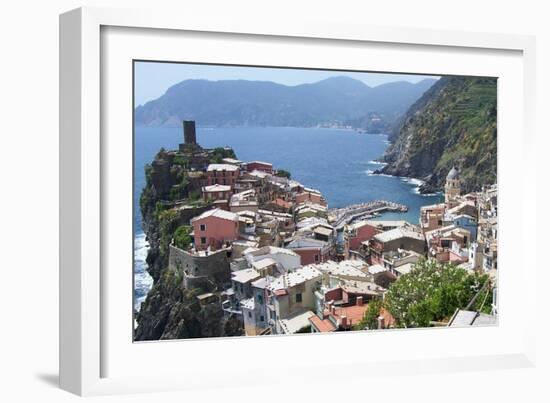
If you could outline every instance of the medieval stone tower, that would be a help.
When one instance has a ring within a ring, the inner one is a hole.
[[[187,144],[197,144],[196,140],[196,136],[195,121],[183,121],[184,139],[184,143]]]
[[[449,204],[455,201],[460,194],[460,183],[459,172],[457,168],[453,166],[453,167],[449,172],[446,178],[445,189],[445,203]]]

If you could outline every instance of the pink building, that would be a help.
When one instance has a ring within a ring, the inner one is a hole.
[[[348,243],[348,249],[357,251],[362,247],[361,243],[369,240],[375,235],[381,231],[374,225],[372,225],[368,222],[364,221],[353,224],[348,227],[346,232]]]
[[[207,186],[211,186],[216,184],[223,185],[229,185],[233,190],[235,183],[239,176],[240,171],[238,166],[227,164],[210,164],[207,169]]]
[[[223,247],[225,243],[233,241],[238,238],[239,230],[239,222],[237,214],[219,209],[215,209],[207,211],[191,220],[193,229],[195,248],[198,250],[204,250],[209,247],[215,250]]]
[[[312,191],[305,191],[301,193],[298,193],[295,197],[295,203],[298,204],[309,202],[321,205],[326,205],[326,201],[325,200],[320,193]]]
[[[309,264],[326,262],[330,257],[331,248],[328,242],[307,238],[299,238],[290,242],[286,247],[286,248],[291,250],[300,256],[302,265],[307,265]]]
[[[271,174],[273,173],[273,168],[272,164],[266,162],[258,161],[251,161],[246,164],[246,168],[248,172],[256,171],[260,171]]]

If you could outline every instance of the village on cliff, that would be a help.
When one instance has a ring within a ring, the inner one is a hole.
[[[401,220],[385,220],[381,214],[387,211],[405,211],[408,207],[387,201],[378,201],[331,210],[321,193],[292,179],[287,172],[275,169],[270,162],[252,161],[245,162],[232,158],[223,158],[217,163],[211,163],[210,150],[202,148],[197,142],[194,121],[184,121],[184,142],[176,151],[165,151],[166,158],[184,157],[188,162],[187,177],[200,183],[200,208],[185,199],[166,201],[164,207],[185,217],[189,242],[179,243],[177,237],[170,240],[167,269],[181,275],[181,287],[213,290],[196,296],[200,304],[218,303],[225,314],[241,321],[244,335],[249,336],[395,328],[396,319],[389,310],[373,301],[382,301],[398,279],[415,269],[416,262],[431,261],[444,265],[450,263],[468,272],[487,274],[490,281],[491,299],[489,312],[471,308],[475,305],[459,306],[447,320],[433,326],[468,326],[497,324],[497,188],[494,184],[472,193],[462,194],[459,169],[449,170],[444,190],[444,202],[422,207],[417,224]],[[152,163],[150,174],[152,185],[161,187],[167,168],[162,158]],[[364,322],[369,306],[376,306],[375,321]],[[483,292],[478,292],[474,298],[483,298]]]

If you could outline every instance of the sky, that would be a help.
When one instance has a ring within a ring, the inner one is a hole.
[[[186,79],[233,80],[237,79],[270,81],[286,85],[296,85],[316,82],[331,77],[345,75],[359,80],[370,86],[375,86],[389,82],[404,81],[415,83],[426,78],[440,78],[435,76],[404,74],[373,73],[294,69],[207,65],[176,63],[142,62],[135,62],[134,87],[135,105],[142,105],[163,95],[169,87]]]

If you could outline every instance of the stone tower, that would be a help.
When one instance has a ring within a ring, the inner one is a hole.
[[[184,143],[187,144],[197,144],[196,140],[196,136],[195,121],[183,121],[184,139]]]
[[[460,194],[460,183],[459,172],[457,168],[453,166],[453,167],[449,172],[446,178],[445,189],[445,203],[448,204],[453,203]]]

